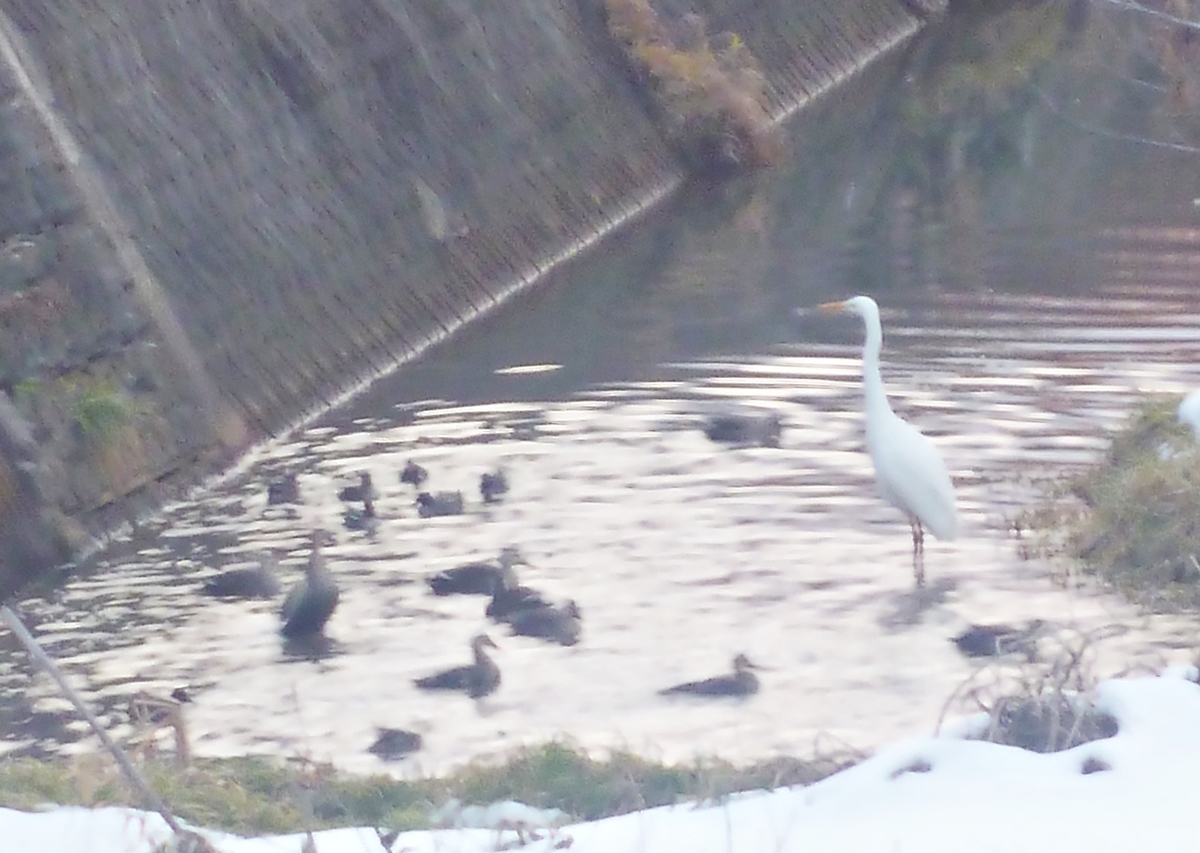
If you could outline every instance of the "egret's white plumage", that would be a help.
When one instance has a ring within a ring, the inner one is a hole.
[[[1178,407],[1178,418],[1179,422],[1190,426],[1198,440],[1200,440],[1200,390],[1195,390],[1186,395]]]
[[[923,546],[923,526],[943,541],[954,539],[959,529],[953,485],[942,457],[929,439],[894,413],[888,401],[880,373],[879,358],[882,342],[882,330],[877,303],[869,296],[856,296],[842,302],[825,303],[819,307],[823,310],[838,310],[857,314],[863,319],[866,330],[863,359],[864,406],[867,448],[874,465],[879,491],[884,498],[907,515],[911,524],[915,551]]]

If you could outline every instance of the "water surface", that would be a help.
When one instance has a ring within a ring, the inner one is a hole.
[[[133,692],[193,685],[188,727],[198,755],[299,755],[366,772],[385,767],[365,750],[379,724],[422,731],[426,747],[394,772],[432,771],[558,736],[588,747],[624,747],[669,761],[716,754],[735,761],[875,744],[935,726],[951,695],[977,670],[947,640],[968,623],[1045,618],[1071,643],[1089,635],[1096,675],[1191,659],[1196,619],[1145,613],[1044,559],[1027,559],[1011,520],[1041,497],[1041,483],[1094,460],[1108,430],[1147,394],[1177,394],[1200,383],[1200,304],[1196,156],[1093,133],[1046,105],[1064,92],[1087,92],[1098,105],[1094,119],[1154,128],[1149,110],[1095,81],[1098,35],[1052,55],[983,114],[955,111],[913,122],[943,70],[923,47],[882,67],[795,128],[796,161],[769,176],[697,191],[338,410],[262,450],[244,470],[112,544],[52,599],[26,602],[36,633],[124,733],[124,703]],[[884,309],[884,377],[896,410],[934,439],[953,473],[963,525],[957,542],[927,542],[925,588],[915,589],[905,519],[876,496],[862,437],[859,321],[805,310],[859,291],[875,294]],[[317,661],[286,656],[278,632],[278,602],[213,602],[197,594],[203,578],[269,550],[281,556],[288,582],[300,575],[313,526],[337,532],[327,556],[342,585],[342,601],[329,626],[334,653]],[[432,597],[427,574],[516,545],[532,563],[521,578],[553,598],[577,600],[584,616],[583,641],[569,649],[513,636],[483,619],[484,599]],[[92,750],[74,722],[62,731],[63,703],[15,650],[0,654],[0,724],[10,750]],[[498,642],[503,687],[484,701],[416,691],[412,679],[468,659],[468,638],[485,629]],[[659,688],[724,671],[738,651],[763,665],[761,693],[746,701],[665,700]],[[699,427],[707,413],[732,405],[783,417],[781,447],[726,447],[709,442]],[[432,471],[431,488],[463,490],[469,507],[463,516],[422,521],[397,473],[411,458]],[[369,469],[382,493],[377,536],[342,530],[336,490]],[[305,501],[294,509],[266,506],[265,480],[297,470]],[[480,473],[506,464],[514,487],[501,503],[484,506],[477,492]]]

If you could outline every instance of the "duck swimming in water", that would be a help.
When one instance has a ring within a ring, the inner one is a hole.
[[[779,447],[783,422],[777,413],[758,414],[760,413],[728,411],[710,415],[704,422],[703,429],[709,439],[716,442],[744,445],[757,445],[767,447]]]
[[[548,606],[532,607],[515,611],[507,619],[515,635],[531,636],[554,641],[565,646],[572,646],[578,643],[581,635],[581,613],[575,601],[569,600],[561,607]]]
[[[517,584],[514,577],[511,583],[502,582],[495,590],[485,610],[485,615],[494,621],[512,623],[522,612],[530,610],[553,610],[552,605],[541,593],[527,586]]]
[[[485,472],[480,478],[480,491],[482,499],[486,503],[496,502],[510,489],[506,469],[501,466],[493,472]]]
[[[421,748],[423,742],[420,734],[405,730],[380,727],[377,730],[377,738],[367,751],[386,761],[399,759]]]
[[[994,657],[1017,653],[1024,655],[1032,661],[1036,656],[1037,640],[1046,633],[1046,622],[1036,618],[1023,627],[1003,624],[979,625],[971,625],[951,640],[961,653],[969,657]]]
[[[538,591],[518,583],[516,574],[510,565],[506,570],[501,572],[496,580],[491,599],[485,610],[485,615],[497,622],[510,622],[522,611],[533,609],[553,609],[551,603]]]
[[[428,472],[424,467],[409,459],[399,475],[399,482],[409,484],[415,487],[420,487],[428,477]]]
[[[683,683],[659,691],[661,695],[734,696],[746,696],[756,693],[759,688],[759,682],[753,670],[760,669],[743,654],[738,654],[733,661],[734,674],[697,681]]]
[[[457,515],[462,513],[464,505],[462,494],[458,491],[447,491],[435,493],[421,492],[416,496],[416,503],[418,507],[418,514],[422,518]]]
[[[338,491],[339,499],[346,502],[355,502],[364,501],[378,497],[373,485],[372,478],[370,472],[362,471],[360,475],[360,481],[358,485],[347,486]]]
[[[373,535],[377,531],[379,522],[375,512],[374,504],[372,499],[368,498],[363,501],[363,508],[350,507],[343,512],[343,525],[350,530],[361,530]]]
[[[462,594],[494,595],[496,589],[508,583],[507,578],[511,578],[511,582],[515,584],[514,564],[525,562],[517,548],[509,546],[502,549],[497,560],[472,562],[439,572],[428,577],[428,582],[433,593],[440,596]]]
[[[280,479],[268,483],[268,505],[275,505],[289,503],[298,503],[300,499],[298,477],[294,472]]]
[[[275,571],[277,564],[273,556],[266,555],[258,566],[252,567],[229,569],[204,580],[202,590],[204,594],[215,597],[234,598],[272,598],[281,591],[281,585]]]
[[[326,535],[323,530],[314,530],[312,536],[312,548],[306,567],[306,577],[291,589],[282,607],[281,614],[283,622],[282,633],[288,639],[319,635],[338,604],[339,590],[335,580],[328,570],[320,548]]]
[[[471,642],[474,659],[472,664],[451,669],[418,679],[414,683],[418,688],[426,690],[449,690],[464,691],[472,698],[480,698],[490,694],[498,688],[501,678],[499,668],[484,651],[485,647],[496,648],[495,644],[485,633],[474,637]]]

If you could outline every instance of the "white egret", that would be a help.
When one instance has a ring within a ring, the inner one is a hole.
[[[1198,440],[1200,440],[1200,390],[1195,390],[1186,395],[1178,407],[1178,419],[1180,423],[1190,426]]]
[[[959,532],[953,485],[942,457],[929,439],[894,413],[888,401],[880,373],[879,358],[882,342],[882,330],[877,303],[872,298],[859,295],[843,301],[821,304],[818,309],[855,313],[863,319],[866,331],[863,358],[864,407],[867,448],[875,469],[878,488],[884,499],[907,515],[911,527],[915,560],[923,551],[924,527],[940,539],[953,540]],[[921,580],[920,566],[917,581]]]

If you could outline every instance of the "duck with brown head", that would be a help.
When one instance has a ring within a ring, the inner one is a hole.
[[[479,634],[472,639],[471,644],[474,660],[472,664],[456,667],[418,679],[414,682],[417,687],[424,690],[439,690],[462,691],[472,698],[479,698],[489,695],[497,689],[502,679],[499,668],[483,649],[496,647],[495,643],[485,634]]]

